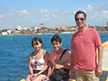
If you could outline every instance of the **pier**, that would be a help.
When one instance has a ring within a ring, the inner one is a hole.
[[[103,50],[103,55],[102,68],[103,70],[107,70],[108,72],[108,41],[107,41],[102,44]]]
[[[107,70],[108,72],[108,45],[103,51],[103,55],[102,68],[103,70]]]

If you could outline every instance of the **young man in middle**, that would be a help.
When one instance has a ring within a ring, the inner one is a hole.
[[[50,67],[49,67],[47,76],[43,78],[43,81],[46,79],[50,80],[49,79],[51,80],[49,81],[52,81],[49,77],[50,75],[51,77],[50,73],[51,74],[52,67],[54,67],[54,69],[61,69],[61,68],[65,69],[69,69],[69,67],[68,63],[70,63],[70,58],[71,52],[68,50],[66,51],[60,60],[58,64],[56,64],[58,61],[64,50],[64,49],[61,48],[62,44],[61,40],[62,42],[62,40],[59,35],[55,34],[57,35],[54,35],[51,39],[52,46],[54,50],[50,51],[49,58],[48,60],[50,61]],[[55,80],[55,77],[53,77],[53,80],[54,81],[56,81],[58,80]],[[64,80],[65,81],[69,80],[68,79],[68,78]],[[53,76],[54,73],[53,71],[52,76]],[[61,81],[59,79],[58,81]]]

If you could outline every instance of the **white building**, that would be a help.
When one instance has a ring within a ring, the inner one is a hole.
[[[21,30],[21,26],[18,26],[17,29],[18,30],[20,31]]]
[[[10,34],[12,30],[7,30],[7,34],[8,32]]]
[[[8,33],[6,32],[2,32],[2,35],[8,35]]]

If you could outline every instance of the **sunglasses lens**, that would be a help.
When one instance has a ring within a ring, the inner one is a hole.
[[[74,20],[79,21],[79,20],[83,21],[86,19],[83,18],[77,18]]]
[[[74,19],[77,21],[79,21],[79,18]]]
[[[81,21],[84,21],[84,18],[80,18]]]

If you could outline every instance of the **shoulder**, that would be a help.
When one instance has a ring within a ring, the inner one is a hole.
[[[97,30],[93,28],[88,28],[88,32],[91,33],[93,34],[91,35],[97,36],[99,34]]]
[[[49,52],[51,53],[49,54],[55,53],[55,51],[53,50]]]
[[[43,48],[43,51],[45,55],[48,54],[50,54],[45,50]]]
[[[46,53],[47,51],[43,49],[43,52]]]
[[[70,50],[66,50],[66,54],[69,54],[70,56],[71,52]]]
[[[88,31],[93,32],[97,32],[97,30],[93,28],[90,28],[89,26]]]
[[[33,54],[34,51],[29,54],[29,58],[32,58]]]
[[[78,31],[72,35],[73,38],[77,36],[79,33],[79,31]]]
[[[29,56],[31,56],[32,55],[34,51],[30,53]]]
[[[55,54],[55,51],[53,50],[51,51],[50,51],[49,55],[51,56]]]

